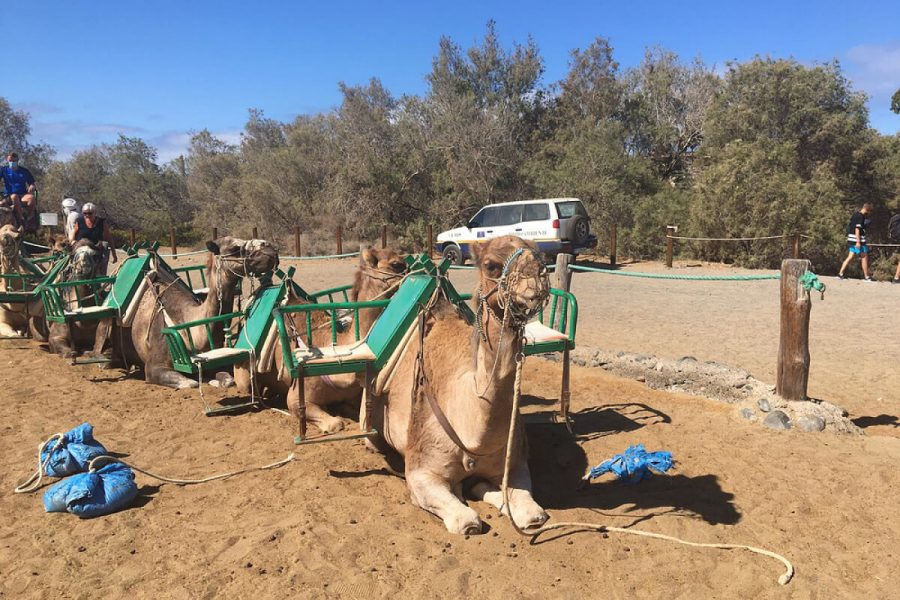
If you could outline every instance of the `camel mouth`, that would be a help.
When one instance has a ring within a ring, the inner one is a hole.
[[[247,255],[246,260],[248,274],[259,275],[270,272],[277,268],[279,264],[279,258],[277,250],[274,247],[267,245],[252,251]]]

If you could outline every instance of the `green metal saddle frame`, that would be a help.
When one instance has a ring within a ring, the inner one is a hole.
[[[267,285],[257,290],[254,297],[244,312],[235,312],[206,318],[166,327],[162,331],[172,359],[173,370],[189,375],[197,375],[200,369],[214,369],[246,362],[253,356],[259,356],[266,338],[273,324],[273,312],[286,296],[289,279],[280,283]],[[227,332],[233,320],[243,320],[243,326],[233,335],[226,334],[222,345],[216,347],[212,333],[212,324],[221,323]],[[190,331],[196,328],[204,328],[209,346],[208,350],[198,350]]]
[[[451,264],[446,259],[436,266],[426,254],[407,257],[410,273],[389,301],[348,302],[347,290],[352,286],[334,288],[312,294],[317,299],[327,296],[331,302],[280,307],[275,309],[275,321],[278,328],[285,366],[299,388],[300,398],[299,433],[294,443],[314,442],[306,437],[303,379],[307,377],[351,373],[365,373],[366,400],[371,397],[373,380],[404,340],[417,318],[437,289],[457,306],[464,318],[473,323],[475,319],[473,312],[466,302],[472,295],[459,294],[446,276]],[[568,426],[569,380],[569,351],[574,348],[577,319],[577,301],[571,293],[552,288],[548,318],[543,310],[535,323],[526,328],[525,355],[563,351],[564,361],[560,414]],[[337,347],[338,314],[347,311],[354,313],[356,347]],[[315,348],[312,341],[313,313],[325,312],[331,331],[332,348]],[[366,308],[385,308],[362,341],[358,327],[358,311]],[[292,339],[299,345],[304,342],[292,318],[289,332],[287,315],[303,315],[302,330],[306,333],[305,350],[292,348]],[[378,433],[361,421],[361,434],[338,438],[366,437]],[[343,294],[344,302],[334,302],[334,295]],[[367,405],[365,414],[370,414],[371,407]]]
[[[56,260],[46,272],[42,270],[32,261],[25,258],[20,258],[20,262],[28,271],[27,273],[7,274],[0,275],[0,279],[6,282],[6,287],[17,287],[21,289],[9,289],[0,292],[0,302],[7,303],[26,303],[39,299],[43,288],[54,282],[68,263],[69,256],[65,255],[53,255],[42,260],[37,264],[42,264],[52,259]]]

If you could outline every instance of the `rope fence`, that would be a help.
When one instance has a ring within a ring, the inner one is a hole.
[[[579,265],[569,265],[567,269],[577,272],[592,272],[620,276],[654,279],[683,280],[710,281],[744,281],[777,280],[781,278],[781,273],[765,274],[725,275],[689,275],[662,273],[630,272],[598,268],[590,267]]]

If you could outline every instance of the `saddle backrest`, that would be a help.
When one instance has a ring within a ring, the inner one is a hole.
[[[285,282],[278,285],[272,285],[257,291],[247,310],[246,317],[234,347],[240,349],[252,350],[256,357],[261,356],[263,344],[273,325],[274,320],[273,311],[283,300],[287,292]]]

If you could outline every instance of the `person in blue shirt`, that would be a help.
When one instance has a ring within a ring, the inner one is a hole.
[[[0,177],[2,177],[4,188],[4,194],[8,196],[13,205],[14,213],[19,224],[28,227],[29,222],[34,221],[34,195],[36,191],[34,176],[24,167],[18,165],[19,156],[14,152],[7,154],[7,166],[0,168]]]

